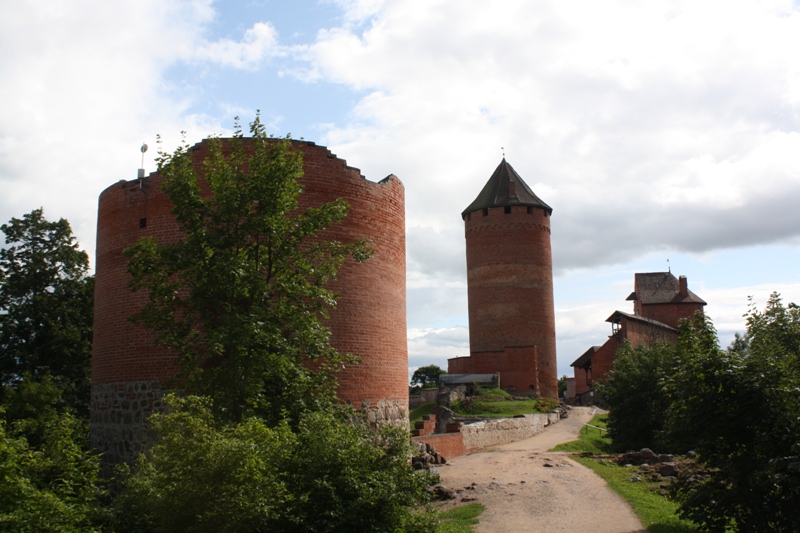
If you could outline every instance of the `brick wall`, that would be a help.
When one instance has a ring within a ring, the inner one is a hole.
[[[489,374],[500,373],[500,387],[507,390],[511,388],[518,392],[529,392],[542,390],[538,383],[537,360],[537,348],[533,347],[509,347],[501,352],[474,352],[468,357],[453,358],[448,360],[448,372],[459,374]]]
[[[670,303],[668,304],[655,304],[639,305],[638,308],[641,316],[661,322],[677,329],[679,320],[690,317],[697,311],[703,312],[704,308],[704,304],[700,303]],[[639,302],[634,302],[634,308],[636,309]]]
[[[465,230],[467,257],[470,342],[470,353],[505,353],[507,348],[524,349],[535,348],[538,354],[535,365],[536,380],[542,396],[557,398],[557,380],[554,307],[550,237],[550,215],[545,209],[513,206],[509,208],[496,207],[470,213],[465,216]],[[529,376],[523,384],[526,391],[532,380]],[[501,376],[501,386],[507,385]]]
[[[338,350],[359,356],[362,363],[345,368],[340,375],[339,398],[364,409],[398,414],[398,422],[407,424],[407,367],[404,187],[394,175],[376,183],[368,181],[356,170],[324,148],[308,142],[293,141],[293,147],[303,153],[305,174],[301,181],[304,192],[300,198],[300,207],[304,208],[343,198],[350,204],[350,211],[344,222],[325,231],[323,237],[347,242],[361,237],[369,240],[375,253],[367,263],[346,262],[332,288],[339,293],[338,304],[328,323],[332,331],[332,343]],[[95,315],[92,368],[93,409],[99,412],[101,397],[108,385],[138,382],[156,383],[164,387],[177,370],[174,355],[155,346],[153,333],[131,324],[128,318],[145,304],[145,294],[129,292],[124,250],[140,237],[152,236],[162,243],[173,242],[181,236],[171,211],[172,206],[161,190],[163,178],[155,173],[142,180],[121,181],[102,192],[99,199],[96,265]],[[101,436],[120,433],[103,426],[101,420],[120,420],[109,415],[93,423],[93,445],[102,450],[108,449],[111,444],[102,442]],[[208,143],[203,142],[193,148],[192,155],[198,172],[208,152]],[[399,409],[387,408],[387,402]]]
[[[659,341],[677,343],[678,337],[676,331],[634,320],[623,318],[620,325],[620,333],[623,338],[629,341],[634,348],[642,344],[648,346]]]

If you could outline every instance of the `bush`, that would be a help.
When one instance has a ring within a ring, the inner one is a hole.
[[[665,420],[665,415],[669,402],[665,389],[664,378],[675,356],[675,345],[667,343],[657,343],[649,347],[642,345],[633,348],[627,342],[618,351],[612,371],[608,375],[606,382],[597,385],[598,393],[609,408],[608,427],[614,450],[622,452],[630,450],[639,450],[643,448],[663,449],[664,445],[662,436]]]
[[[800,310],[795,306],[784,307],[777,294],[773,294],[763,313],[753,309],[747,315],[748,333],[727,350],[719,349],[713,324],[701,314],[681,324],[676,370],[668,385],[670,405],[667,425],[671,439],[682,449],[694,449],[712,474],[700,483],[683,483],[678,490],[682,515],[698,523],[705,531],[761,531],[800,532],[800,415]]]
[[[31,447],[25,437],[15,433],[0,416],[0,505],[0,530],[10,533],[36,532],[71,533],[99,531],[99,525],[103,520],[103,514],[98,504],[98,497],[103,494],[98,484],[99,461],[96,456],[84,450],[80,445],[82,426],[75,416],[61,412],[60,416],[39,421],[38,427],[43,428],[46,436],[38,447]]]
[[[147,455],[140,456],[133,472],[124,482],[124,491],[117,501],[119,524],[128,532],[272,532],[375,531],[420,532],[433,530],[433,514],[414,509],[426,501],[428,477],[413,472],[408,462],[409,448],[407,434],[394,428],[387,428],[376,437],[359,423],[346,423],[332,413],[308,413],[293,430],[286,422],[270,429],[262,419],[251,418],[237,424],[216,425],[209,400],[195,397],[184,399],[170,397],[171,414],[153,416],[152,421],[160,439]]]

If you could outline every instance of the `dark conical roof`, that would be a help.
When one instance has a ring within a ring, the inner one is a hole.
[[[520,205],[537,207],[552,213],[552,208],[535,195],[530,188],[507,162],[504,157],[500,164],[489,179],[475,200],[462,212],[462,216],[478,210],[493,207]]]

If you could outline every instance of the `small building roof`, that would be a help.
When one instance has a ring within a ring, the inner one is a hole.
[[[602,347],[599,346],[592,346],[569,366],[581,368],[582,367],[591,360],[592,356]]]
[[[651,273],[635,273],[635,290],[627,298],[628,301],[639,300],[643,305],[654,304],[677,303],[697,303],[705,305],[707,303],[689,289],[685,295],[680,294],[680,281],[670,272],[655,272]]]
[[[460,384],[483,383],[493,383],[496,379],[496,374],[441,374],[439,377],[439,382],[450,384]]]
[[[616,310],[605,322],[616,323],[620,323],[623,317],[629,320],[637,321],[646,324],[675,332],[678,330],[668,325],[658,321],[636,315]]]
[[[462,213],[462,217],[469,213],[486,208],[518,205],[538,207],[552,213],[552,208],[535,195],[530,188],[507,162],[504,157],[501,162],[487,182],[477,197]]]

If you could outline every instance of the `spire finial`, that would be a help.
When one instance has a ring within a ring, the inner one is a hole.
[[[671,273],[671,269],[669,257],[667,257],[668,272]]]
[[[505,158],[505,151],[504,147],[501,147],[501,150],[502,154],[504,160]]]

